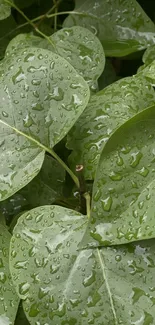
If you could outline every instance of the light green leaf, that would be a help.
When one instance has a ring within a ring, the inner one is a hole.
[[[141,72],[143,70],[155,60],[155,45],[151,45],[153,46],[149,46],[144,53],[143,58],[142,56],[142,60],[144,64],[138,68],[138,72]],[[147,72],[147,69],[146,70]]]
[[[122,126],[114,133],[106,144],[102,152],[98,167],[93,189],[93,196],[91,221],[83,240],[84,245],[92,246],[105,245],[112,245],[126,243],[133,241],[155,237],[155,214],[154,210],[155,190],[155,152],[154,148],[155,130],[154,126],[155,120],[155,105],[136,115]]]
[[[15,54],[17,51],[18,50],[24,49],[28,47],[34,47],[46,49],[50,50],[54,52],[55,52],[55,48],[52,46],[53,45],[46,40],[48,39],[44,39],[40,37],[33,35],[33,33],[26,33],[22,34],[19,34],[10,41],[6,49],[6,56]]]
[[[14,235],[11,242],[10,259],[10,267],[13,280],[17,292],[20,298],[24,299],[23,306],[30,323],[34,321],[46,322],[50,324],[52,320],[57,324],[61,321],[66,319],[66,308],[74,305],[77,294],[70,290],[71,281],[74,281],[74,267],[77,268],[85,255],[83,252],[78,259],[79,252],[77,250],[77,246],[83,236],[87,222],[87,217],[75,211],[56,206],[45,206],[34,209],[22,215],[18,220],[17,224],[14,229]],[[69,314],[71,318],[74,316],[74,311],[70,309]],[[78,290],[78,281],[75,285],[74,290]],[[45,320],[45,312],[47,315]]]
[[[0,84],[1,82],[0,95],[1,99],[0,106],[0,152],[1,156],[0,167],[0,179],[1,183],[0,196],[0,200],[3,200],[10,196],[31,181],[38,173],[43,162],[45,150],[49,150],[65,136],[83,111],[87,104],[89,99],[89,88],[84,80],[65,59],[47,50],[32,48],[20,50],[13,57],[9,56],[0,64]]]
[[[11,6],[4,0],[0,0],[0,20],[1,20],[5,19],[11,15]]]
[[[38,324],[54,325],[69,324],[76,324],[79,319],[80,325],[91,324],[97,324],[112,325],[110,324],[136,325],[139,320],[151,325],[154,320],[155,310],[155,294],[153,282],[155,263],[155,241],[150,241],[140,242],[136,244],[124,245],[117,247],[78,251],[77,246],[81,239],[82,234],[85,227],[84,217],[70,210],[59,207],[42,207],[42,211],[37,208],[22,216],[14,230],[14,235],[11,242],[10,265],[14,283],[19,296],[23,299],[23,304],[25,312],[31,325]],[[51,212],[54,215],[52,219]],[[23,251],[18,248],[22,247]]]
[[[70,28],[64,28],[53,34],[51,38],[55,41],[56,47],[59,55],[65,58],[84,78],[90,86],[98,79],[104,69],[105,61],[105,57],[103,49],[101,44],[97,37],[91,32],[87,29],[79,26],[75,26]]]
[[[7,229],[4,226],[0,225],[0,324],[3,325],[13,325],[18,307],[19,302],[19,298],[16,294],[11,278],[9,268],[9,248],[11,236]]]
[[[63,187],[65,179],[65,172],[64,170],[58,162],[51,157],[47,156],[46,155],[43,165],[39,174],[25,187],[19,192],[26,200],[30,206],[31,208],[39,206],[46,204],[52,204],[54,201],[62,196]]]
[[[51,41],[55,44],[55,48],[45,39],[35,36],[32,34],[20,34],[11,40],[6,50],[6,54],[9,55],[17,51],[17,47],[19,49],[31,46],[38,47],[50,50],[57,53],[61,56],[65,58],[83,77],[92,88],[104,69],[105,61],[105,57],[103,49],[101,44],[97,37],[91,32],[87,29],[79,26],[75,26],[70,28],[64,28],[58,31],[50,36]]]
[[[88,105],[83,113],[68,134],[68,140],[67,147],[74,150],[73,151],[70,156],[69,161],[71,168],[75,171],[75,165],[79,163],[84,165],[86,179],[94,179],[97,166],[103,146],[115,130],[126,121],[140,111],[154,104],[155,99],[154,90],[144,78],[135,76],[133,77],[128,77],[120,80],[110,85],[106,88],[91,97]]]
[[[74,25],[79,25],[88,28],[96,34],[100,40],[103,46],[106,56],[111,56],[115,57],[124,56],[129,54],[146,48],[150,44],[155,44],[155,26],[149,18],[142,9],[136,0],[130,0],[126,1],[122,0],[106,0],[108,1],[99,0],[95,3],[94,0],[89,0],[81,1],[77,0],[76,3],[75,10],[76,14],[73,14],[67,17],[64,23],[64,27],[70,27]]]
[[[142,76],[144,79],[144,77],[149,81],[152,86],[155,86],[155,60],[153,60],[149,65],[145,64],[138,69],[138,73],[139,71],[138,75]]]

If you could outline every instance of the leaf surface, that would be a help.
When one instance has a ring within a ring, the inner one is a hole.
[[[138,114],[128,121],[115,132],[106,144],[102,152],[98,167],[93,189],[92,211],[90,224],[83,239],[83,243],[88,246],[111,245],[126,243],[133,241],[155,237],[154,209],[155,189],[155,152],[154,147],[155,131],[154,127],[155,115],[155,107],[153,106]]]
[[[116,325],[120,324],[127,325],[136,324],[139,320],[144,321],[149,325],[154,319],[155,311],[154,298],[155,300],[154,285],[155,249],[155,241],[138,242],[137,244],[122,245],[118,247],[95,249],[77,250],[77,244],[79,243],[86,224],[83,216],[74,211],[55,206],[51,207],[47,206],[41,210],[37,209],[32,210],[20,218],[14,230],[14,234],[11,244],[10,265],[14,283],[19,296],[23,299],[23,304],[25,312],[31,325],[39,323],[48,325],[77,324],[80,319],[80,325],[93,324]],[[52,212],[55,216],[50,216]],[[23,250],[19,249],[21,246]]]
[[[1,98],[0,107],[0,150],[1,158],[0,165],[1,169],[0,174],[1,185],[0,194],[0,200],[3,200],[10,196],[31,181],[38,173],[42,165],[45,151],[51,148],[63,138],[78,118],[83,111],[89,99],[89,88],[84,80],[65,59],[47,50],[34,48],[30,48],[23,50],[19,50],[15,55],[6,57],[0,64],[0,73],[1,83],[0,94]]]
[[[20,34],[11,40],[6,50],[7,55],[13,54],[11,52],[16,52],[17,48],[19,49],[27,47],[32,46],[48,49],[59,54],[61,56],[65,58],[83,77],[92,88],[104,69],[105,63],[105,57],[102,45],[96,36],[92,32],[85,28],[78,26],[74,26],[70,28],[63,28],[53,34],[49,37],[52,42],[55,45],[53,46],[45,39],[35,36],[32,34]]]
[[[130,118],[135,115],[140,111],[154,104],[155,97],[153,88],[151,86],[144,78],[135,76],[133,77],[128,77],[120,80],[110,85],[101,91],[91,97],[89,102],[86,108],[67,136],[67,147],[73,150],[69,158],[69,162],[72,169],[74,170],[77,163],[83,164],[84,166],[86,179],[94,179],[97,166],[103,147],[109,138],[117,128]]]
[[[136,0],[114,0],[116,1],[110,0],[105,1],[99,0],[95,3],[94,0],[89,0],[81,1],[77,0],[76,3],[75,9],[76,14],[69,15],[66,19],[63,25],[65,27],[70,27],[74,25],[79,25],[87,28],[94,32],[98,36],[103,46],[106,56],[111,56],[115,57],[124,56],[129,54],[146,48],[150,43],[150,45],[155,43],[155,26],[153,23],[145,13]]]
[[[0,324],[3,325],[13,325],[16,316],[17,308],[18,310],[19,299],[15,291],[15,289],[12,282],[10,273],[9,268],[9,248],[11,236],[7,229],[2,225],[0,223]]]

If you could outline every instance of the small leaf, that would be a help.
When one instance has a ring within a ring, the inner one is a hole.
[[[39,206],[46,204],[51,204],[57,199],[61,197],[62,197],[62,192],[65,179],[65,172],[64,170],[58,162],[51,157],[47,156],[46,156],[42,167],[40,172],[27,186],[22,189],[19,193],[20,194],[24,197],[31,208]]]
[[[1,99],[0,106],[0,150],[1,158],[0,165],[1,169],[0,174],[1,185],[0,194],[0,200],[3,200],[10,196],[28,183],[38,174],[43,162],[45,150],[50,149],[64,137],[73,125],[83,111],[87,104],[89,99],[89,88],[84,80],[65,59],[47,50],[33,48],[29,48],[24,50],[19,50],[13,57],[9,56],[0,63],[0,71],[1,84],[0,93]]]
[[[4,0],[0,0],[0,20],[6,19],[7,17],[11,15],[11,6]]]
[[[85,178],[88,179],[94,179],[98,162],[104,145],[115,130],[127,120],[138,113],[140,111],[154,104],[155,97],[153,88],[150,85],[144,78],[135,76],[133,77],[128,77],[120,80],[110,85],[106,88],[91,97],[89,103],[84,111],[69,133],[67,137],[68,138],[67,145],[68,148],[73,150],[69,158],[69,162],[72,169],[75,170],[76,162],[84,164]]]
[[[143,239],[155,238],[154,208],[155,192],[155,152],[154,148],[155,130],[154,126],[155,116],[155,105],[138,114],[122,126],[114,133],[106,144],[102,152],[98,167],[93,189],[93,196],[91,220],[83,240],[83,245],[90,246],[121,244]]]
[[[82,1],[76,0],[76,4],[75,9],[76,14],[69,15],[66,19],[63,25],[65,27],[70,27],[74,25],[79,25],[87,28],[94,32],[100,40],[103,46],[106,56],[110,56],[115,57],[124,56],[134,52],[139,51],[148,47],[148,44],[155,44],[155,26],[153,23],[145,13],[136,0],[121,1],[119,0],[106,0],[108,1],[99,0],[95,3],[94,0],[88,0]]]
[[[16,294],[11,278],[9,268],[9,248],[11,236],[7,229],[4,226],[0,225],[0,303],[0,324],[3,325],[13,325],[15,320],[16,314],[18,308],[19,300],[18,296]]]

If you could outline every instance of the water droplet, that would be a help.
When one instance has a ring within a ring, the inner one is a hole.
[[[24,283],[19,284],[19,292],[21,295],[25,295],[28,294],[30,286],[31,285],[27,282],[22,282]]]
[[[83,280],[83,285],[86,287],[90,286],[94,281],[95,283],[96,278],[95,277],[95,273],[94,272],[90,272],[92,273]]]
[[[134,168],[135,167],[139,164],[140,161],[143,156],[141,152],[137,151],[139,152],[133,153],[131,155],[131,159],[130,166]]]
[[[119,181],[124,177],[118,173],[113,171],[114,172],[111,172],[109,176],[111,179],[111,180],[115,181]]]
[[[104,199],[101,200],[102,204],[102,208],[105,209],[103,210],[109,212],[111,208],[113,200],[112,202],[112,199],[110,195],[108,198],[107,196],[107,198],[103,200]]]
[[[142,176],[145,177],[148,175],[149,171],[146,167],[142,167],[142,169],[137,172]]]

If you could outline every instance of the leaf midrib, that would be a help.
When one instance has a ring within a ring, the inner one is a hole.
[[[111,291],[108,281],[105,269],[103,257],[101,257],[100,251],[97,247],[97,252],[98,256],[102,271],[104,280],[105,280],[105,283],[106,287],[110,302],[110,304],[113,315],[115,323],[114,325],[118,325],[118,322],[116,312],[114,305]]]

